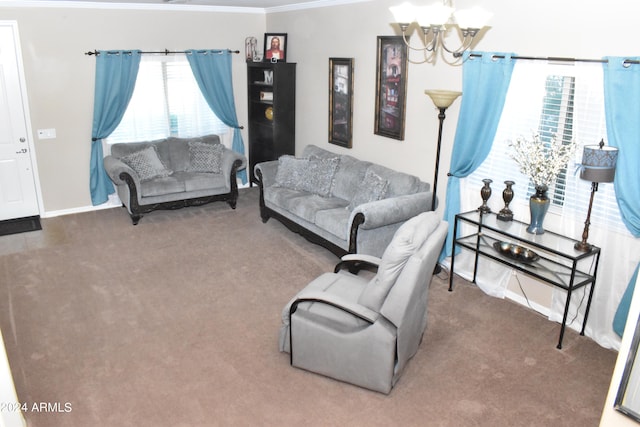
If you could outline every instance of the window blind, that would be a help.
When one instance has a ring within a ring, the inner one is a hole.
[[[578,146],[565,171],[559,176],[555,186],[547,192],[552,200],[550,210],[573,217],[582,223],[586,217],[591,189],[591,183],[581,180],[578,171],[584,145],[597,145],[601,139],[607,140],[604,110],[602,64],[576,63],[562,64],[537,61],[519,60],[515,66],[505,104],[491,152],[481,166],[467,178],[471,186],[481,188],[483,178],[491,178],[494,182],[494,191],[498,191],[496,184],[508,180],[515,181],[515,199],[525,203],[534,190],[527,176],[521,174],[516,163],[510,156],[513,149],[508,143],[519,137],[531,138],[536,133],[544,143],[555,137],[564,143],[576,141]],[[612,183],[601,183],[594,201],[591,222],[628,234],[621,219]]]
[[[180,137],[192,137],[210,134],[224,134],[229,130],[211,110],[202,95],[187,60],[182,53],[175,56],[153,56],[143,57],[140,66],[133,95],[124,117],[118,127],[107,139],[108,144],[159,139],[171,136]]]

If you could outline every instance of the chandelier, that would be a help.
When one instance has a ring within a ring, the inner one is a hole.
[[[457,11],[445,1],[426,6],[414,6],[408,2],[389,8],[393,15],[395,21],[400,27],[405,44],[411,49],[431,52],[424,62],[426,62],[435,57],[435,53],[441,48],[452,55],[455,61],[462,57],[463,53],[471,47],[474,39],[481,29],[485,27],[492,14],[478,7],[474,7],[470,9]],[[458,48],[452,49],[445,44],[444,35],[447,30],[455,26],[459,28],[463,40]],[[417,48],[411,46],[407,38],[413,31],[414,22],[418,26],[423,34],[423,47]]]

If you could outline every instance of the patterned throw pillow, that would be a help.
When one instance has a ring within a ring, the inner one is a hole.
[[[309,159],[308,167],[300,184],[302,190],[326,197],[330,196],[339,163],[339,157],[322,159],[313,157]]]
[[[223,148],[222,144],[209,144],[198,141],[191,141],[189,144],[190,161],[188,170],[193,172],[220,173],[221,171]]]
[[[370,169],[368,169],[362,181],[358,186],[352,200],[347,208],[351,210],[362,204],[383,199],[386,195],[389,183]]]
[[[172,170],[166,168],[160,159],[154,146],[150,146],[146,148],[127,155],[121,158],[121,160],[135,171],[138,175],[141,181],[144,181],[159,177],[166,177],[172,174]]]
[[[302,190],[301,183],[307,171],[309,163],[309,159],[305,158],[299,158],[289,155],[282,155],[278,160],[278,168],[275,179],[275,185],[279,187],[287,188],[295,190]]]

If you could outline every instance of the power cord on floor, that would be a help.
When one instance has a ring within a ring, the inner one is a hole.
[[[436,264],[436,266],[434,270],[434,275],[436,275],[440,280],[447,281],[449,280],[450,274],[449,270],[445,267],[440,264]]]
[[[533,308],[527,296],[526,292],[525,292],[517,274],[514,274],[514,275],[516,279],[520,290],[525,299],[527,304],[529,308],[533,309]]]
[[[567,324],[570,325],[576,320],[580,312],[580,308],[582,307],[586,293],[586,289],[583,288],[583,291],[580,303],[579,303],[575,313],[573,317]],[[528,306],[533,309],[520,281],[517,274],[514,274],[518,283],[521,292],[525,299]]]

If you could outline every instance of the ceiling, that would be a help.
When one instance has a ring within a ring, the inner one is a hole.
[[[231,7],[241,7],[265,9],[284,7],[307,6],[317,7],[340,3],[353,3],[363,0],[265,0],[66,0],[59,3],[65,3],[72,6],[74,3],[83,4],[97,3],[96,6],[103,5],[113,5],[117,4],[132,5],[144,5],[148,6],[155,5],[179,5],[183,7],[194,6]],[[39,1],[52,3],[51,0],[31,0],[37,3]]]

